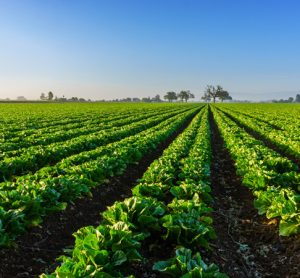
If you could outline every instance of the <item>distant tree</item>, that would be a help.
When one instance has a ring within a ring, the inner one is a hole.
[[[151,102],[151,101],[150,97],[143,97],[142,100],[142,102]]]
[[[186,91],[182,91],[184,90],[180,91],[177,95],[178,98],[181,99],[182,102],[183,100],[188,98],[188,92]]]
[[[48,99],[49,101],[53,100],[54,95],[53,94],[50,90],[48,93]]]
[[[213,99],[214,104],[217,97],[218,98],[223,102],[224,99],[232,99],[228,92],[223,89],[220,85],[218,85],[215,87],[211,85],[207,85],[204,96],[202,98],[207,100],[209,99]]]
[[[215,100],[217,97],[217,91],[215,87],[211,85],[207,85],[206,90],[205,88],[205,93],[204,97],[205,95],[208,100],[208,96],[211,100],[212,97],[214,103],[215,101]]]
[[[188,90],[182,90],[184,91],[180,91],[180,92],[177,96],[183,101],[184,99],[186,103],[188,101],[188,99],[196,97]]]
[[[41,93],[40,99],[42,100],[46,100],[47,98],[45,95],[45,93]]]
[[[183,91],[180,91],[177,95],[178,98],[182,100],[180,101],[186,100],[186,102],[189,96],[188,95],[189,91],[181,90]]]
[[[211,97],[206,93],[200,98],[203,100],[207,102],[209,102],[211,99]]]
[[[17,99],[19,101],[26,101],[26,98],[23,96],[18,96]]]
[[[287,101],[291,103],[295,100],[294,99],[293,97],[289,97]]]
[[[85,102],[86,100],[83,98],[79,98],[80,103],[81,102]]]
[[[219,92],[218,98],[223,102],[225,100],[232,100],[232,98],[227,91],[223,90]]]
[[[160,96],[158,93],[156,96],[152,98],[152,101],[157,102],[161,102],[162,100],[161,101]]]
[[[122,99],[119,101],[124,102],[130,102],[133,100],[129,97]]]
[[[300,94],[297,94],[295,100],[295,102],[300,103]]]
[[[172,92],[167,92],[167,93],[164,97],[165,100],[166,98],[169,102],[173,102],[172,101],[177,99],[177,96],[175,92],[171,91]]]
[[[195,98],[195,95],[191,93],[190,92],[189,90],[188,93],[190,100],[191,98]]]

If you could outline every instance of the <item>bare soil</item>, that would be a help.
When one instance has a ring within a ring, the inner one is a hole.
[[[200,251],[206,261],[216,263],[222,271],[235,278],[254,277],[282,277],[291,278],[300,277],[300,235],[287,238],[278,236],[278,219],[268,220],[263,216],[259,216],[253,205],[253,197],[251,191],[241,183],[241,179],[237,176],[234,163],[225,145],[210,111],[210,123],[212,131],[212,142],[213,156],[211,168],[211,181],[214,211],[212,215],[214,220],[214,225],[218,238],[211,243],[212,251]],[[65,211],[48,216],[41,227],[35,228],[19,238],[17,242],[19,248],[12,250],[0,250],[0,277],[36,277],[41,273],[54,270],[58,264],[55,260],[58,256],[64,254],[63,249],[71,247],[74,243],[73,233],[81,227],[89,225],[98,225],[101,220],[100,214],[108,206],[131,195],[131,189],[153,161],[161,155],[163,151],[186,127],[190,121],[188,121],[175,133],[167,140],[159,145],[156,150],[147,155],[137,165],[130,165],[123,175],[112,179],[110,183],[93,189],[93,198],[84,197],[69,205]],[[128,271],[138,277],[153,278],[166,276],[151,271],[154,262],[170,258],[170,254],[174,254],[176,246],[162,240],[160,235],[153,235],[142,243],[141,254],[149,261],[134,265]]]
[[[37,227],[27,232],[16,241],[18,247],[15,249],[4,249],[0,250],[0,278],[17,277],[36,277],[41,273],[53,271],[60,264],[55,259],[64,253],[64,249],[72,247],[74,243],[74,238],[72,234],[82,227],[90,225],[96,226],[100,224],[101,218],[100,213],[115,202],[131,196],[131,189],[141,177],[151,163],[161,155],[163,151],[187,126],[191,122],[192,118],[190,118],[175,132],[166,140],[158,145],[156,149],[142,158],[137,164],[130,165],[122,176],[112,178],[109,183],[92,189],[92,198],[84,197],[78,200],[73,204],[69,204],[66,210],[59,213],[52,214],[45,219],[41,227]]]
[[[262,216],[258,215],[256,210],[253,205],[253,195],[249,189],[241,184],[241,179],[236,175],[236,171],[234,163],[228,151],[224,146],[224,142],[221,135],[210,111],[210,122],[212,130],[212,138],[213,156],[211,168],[211,172],[212,195],[214,199],[214,211],[213,215],[214,221],[214,227],[217,233],[218,238],[213,244],[213,252],[208,255],[212,261],[219,265],[222,271],[226,273],[231,277],[290,277],[300,277],[300,236],[284,237],[280,237],[278,233],[278,223],[277,219],[269,220]]]

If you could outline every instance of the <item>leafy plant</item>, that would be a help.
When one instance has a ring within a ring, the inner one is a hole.
[[[54,274],[50,275],[43,275],[40,277],[123,277],[120,271],[122,267],[132,262],[140,261],[143,259],[138,250],[140,247],[140,241],[144,239],[144,234],[133,234],[125,223],[119,222],[111,226],[101,225],[96,228],[90,226],[88,227],[84,227],[74,234],[76,241],[75,246],[72,253],[72,257],[64,256],[60,258],[63,262],[61,266],[56,269]]]
[[[121,221],[125,223],[134,230],[142,231],[146,231],[147,236],[151,230],[161,231],[159,220],[165,213],[166,209],[163,203],[160,202],[153,198],[139,197],[132,197],[128,198],[121,202],[117,202],[102,214],[104,219],[104,223],[112,225]]]
[[[161,221],[163,226],[166,230],[166,234],[164,235],[164,239],[175,238],[178,244],[184,244],[190,246],[194,244],[198,244],[207,248],[209,248],[208,240],[215,238],[215,233],[211,225],[213,220],[207,214],[213,210],[203,203],[199,202],[196,197],[194,200],[179,200],[175,199],[167,206],[171,209],[170,213],[164,216]]]
[[[218,267],[214,264],[207,265],[202,259],[200,253],[197,252],[196,254],[192,255],[192,251],[189,249],[181,247],[175,251],[175,256],[167,261],[161,261],[154,264],[153,270],[158,271],[164,274],[170,275],[171,277],[192,278],[228,278],[228,276],[220,272]]]

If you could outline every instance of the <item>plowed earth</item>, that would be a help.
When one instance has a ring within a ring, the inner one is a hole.
[[[228,151],[224,146],[224,142],[217,127],[212,114],[210,114],[210,122],[212,129],[212,137],[213,155],[211,171],[212,195],[214,199],[214,211],[213,215],[214,221],[214,227],[217,233],[218,238],[213,245],[213,252],[208,254],[213,262],[217,263],[223,271],[231,277],[241,278],[246,277],[300,277],[300,236],[282,237],[278,236],[278,221],[275,219],[269,220],[262,216],[258,215],[256,210],[253,205],[253,197],[251,191],[246,187],[241,184],[241,180],[236,174],[236,169]]]
[[[213,213],[214,225],[218,238],[211,243],[212,251],[201,251],[205,260],[216,263],[222,271],[235,278],[254,277],[280,277],[293,278],[300,277],[300,236],[282,237],[278,236],[278,223],[277,219],[269,220],[259,215],[253,205],[253,197],[251,191],[241,184],[241,179],[237,176],[235,167],[214,120],[210,111],[210,123],[212,131],[212,145],[213,155],[211,169],[211,182],[214,212]],[[121,176],[113,178],[109,183],[94,189],[92,198],[81,198],[74,204],[69,205],[65,211],[47,217],[41,227],[33,229],[18,239],[18,248],[13,250],[0,250],[0,277],[36,277],[41,273],[54,270],[58,264],[54,259],[63,254],[63,249],[71,247],[74,243],[73,233],[83,226],[99,224],[101,220],[100,213],[108,206],[131,195],[131,189],[136,183],[137,179],[141,177],[153,160],[159,157],[163,151],[184,129],[190,121],[189,121],[167,140],[159,145],[156,150],[144,157],[138,164],[129,166],[125,173]],[[165,277],[150,270],[154,262],[169,258],[174,252],[175,246],[162,241],[159,235],[143,242],[141,253],[149,261],[145,264],[135,264],[130,271],[138,277]]]

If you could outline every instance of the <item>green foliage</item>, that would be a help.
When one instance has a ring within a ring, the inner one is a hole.
[[[192,255],[192,251],[189,249],[181,247],[175,251],[175,256],[167,261],[161,261],[154,264],[153,270],[158,271],[164,274],[166,274],[172,277],[191,278],[228,278],[228,276],[220,272],[218,267],[214,264],[207,265],[202,259],[200,253],[197,252],[196,254]]]
[[[262,119],[259,121],[255,120],[257,116],[252,116],[250,121],[244,114],[232,112],[227,108],[225,113],[222,112],[225,106],[221,108],[213,107],[214,116],[220,129],[226,145],[235,161],[237,172],[242,178],[243,184],[252,189],[256,198],[254,204],[260,214],[266,214],[266,218],[280,217],[279,234],[285,236],[299,233],[300,220],[299,216],[300,202],[299,194],[300,174],[297,172],[298,166],[288,159],[269,148],[261,141],[257,140],[238,125],[243,124],[248,128],[252,129],[261,134],[263,138],[267,138],[284,151],[290,152],[288,147],[284,149],[281,147],[284,145],[279,138],[283,138],[284,133],[286,138],[292,138],[285,132],[281,132],[277,129],[278,138],[271,136],[272,132],[270,128],[274,129],[274,125],[266,122]]]
[[[163,239],[174,238],[178,244],[182,244],[186,246],[200,245],[209,249],[208,240],[215,238],[215,233],[211,225],[213,220],[207,215],[213,210],[195,198],[192,200],[179,200],[175,199],[167,206],[170,208],[170,212],[162,218],[162,226],[166,229],[166,233]]]
[[[83,135],[60,142],[65,139],[63,121],[58,121],[61,136],[55,143],[51,143],[44,146],[38,145],[18,151],[8,152],[8,157],[0,157],[0,167],[3,179],[10,179],[0,184],[0,200],[2,212],[0,234],[0,246],[12,244],[13,239],[28,227],[40,225],[44,216],[53,212],[65,209],[68,203],[83,195],[90,195],[91,188],[104,184],[112,177],[120,175],[124,172],[128,165],[136,163],[148,152],[155,149],[157,145],[171,135],[185,121],[190,118],[199,110],[199,106],[191,105],[170,106],[163,104],[157,111],[152,107],[140,114],[140,110],[130,111],[125,109],[124,114],[129,116],[120,118],[111,112],[107,113],[110,117],[109,121],[102,117],[103,124],[98,131],[92,130]],[[95,110],[93,126],[97,129],[99,110]],[[19,129],[15,127],[15,133],[19,133]],[[22,176],[13,176],[22,172]],[[9,146],[13,149],[13,144],[0,147]],[[45,129],[41,122],[41,130]],[[50,163],[53,165],[42,166]],[[48,125],[53,126],[48,121]]]
[[[119,222],[111,226],[100,225],[98,228],[90,227],[84,227],[74,234],[76,241],[75,247],[72,252],[72,257],[64,256],[60,258],[63,262],[62,266],[58,267],[52,276],[41,275],[41,277],[123,277],[120,271],[124,265],[126,265],[131,262],[138,262],[142,260],[142,256],[139,254],[138,249],[140,246],[139,240],[140,241],[145,237],[141,234],[133,234],[125,223]]]
[[[209,157],[210,148],[207,118],[207,108],[205,111],[198,114],[187,128],[169,147],[158,160],[152,163],[137,186],[133,190],[133,196],[115,204],[102,213],[103,219],[102,224],[96,229],[89,227],[81,229],[76,234],[76,243],[72,253],[72,257],[63,256],[63,264],[56,270],[56,274],[72,275],[76,277],[88,276],[93,278],[98,273],[119,277],[125,272],[130,272],[130,264],[137,260],[143,260],[139,254],[139,249],[143,240],[152,235],[161,235],[161,240],[167,240],[171,244],[182,244],[193,247],[202,246],[209,248],[208,240],[214,238],[215,234],[212,225],[212,220],[209,214],[212,210],[203,201],[210,191],[208,178],[209,172],[209,162],[204,160]],[[198,253],[193,257],[185,249],[178,251],[179,271],[175,271],[176,275],[181,273],[187,277],[227,277],[219,275],[218,269],[215,265],[206,266]],[[185,193],[178,194],[169,205],[167,199],[172,196],[171,191],[181,187]],[[189,167],[185,166],[186,161],[192,167],[194,162],[196,167],[200,166],[199,176],[190,173]],[[155,265],[154,269],[163,263],[161,262]],[[178,186],[172,184],[177,180]],[[199,151],[199,145],[204,147]],[[201,140],[207,141],[204,145]],[[206,182],[201,182],[202,178]],[[131,257],[131,253],[136,255]],[[184,198],[180,199],[181,194]]]
[[[128,198],[121,202],[117,202],[106,211],[102,214],[104,219],[104,223],[112,225],[121,221],[125,223],[134,230],[145,231],[147,236],[149,231],[155,230],[160,231],[159,219],[165,214],[166,209],[163,203],[160,202],[153,198],[137,197],[131,197],[133,198]]]

